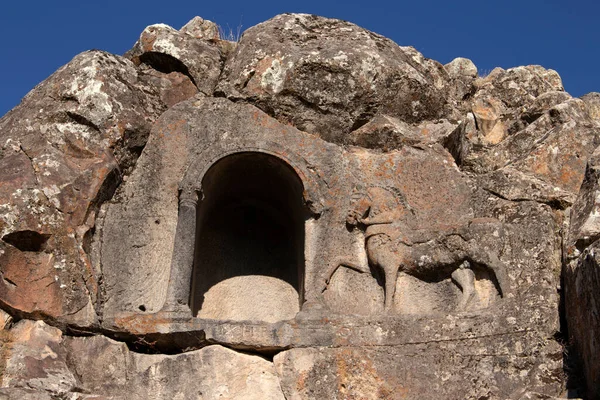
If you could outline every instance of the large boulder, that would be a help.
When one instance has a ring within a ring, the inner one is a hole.
[[[0,120],[0,254],[0,268],[4,278],[0,283],[0,301],[15,311],[35,315],[46,315],[83,324],[92,323],[95,318],[92,304],[97,300],[100,271],[92,268],[87,252],[90,235],[94,228],[97,209],[102,202],[110,198],[124,173],[131,169],[146,141],[152,121],[166,108],[155,89],[147,84],[131,62],[121,57],[98,51],[90,51],[79,55],[30,92],[17,107]]]
[[[401,47],[388,39],[347,22],[304,14],[283,14],[249,29],[243,35],[235,51],[226,64],[215,93],[234,100],[241,99],[251,102],[281,122],[290,123],[301,130],[319,135],[330,142],[345,143],[347,134],[368,122],[377,114],[386,114],[410,123],[439,119],[445,115],[447,94],[445,88],[449,80],[448,75],[441,64],[426,58],[412,47]]]
[[[125,344],[102,337],[72,338],[65,345],[69,352],[69,364],[79,378],[80,386],[84,392],[103,394],[115,399],[170,399],[177,398],[188,399],[201,398],[254,399],[283,400],[284,398],[272,363],[258,356],[242,354],[220,346],[209,346],[204,349],[177,355],[145,354],[130,352]]]
[[[218,46],[219,40],[218,32],[214,33],[216,27],[201,20],[192,20],[179,31],[165,24],[158,24],[149,26],[142,32],[138,41],[125,56],[130,59],[137,65],[145,64],[165,73],[178,72],[188,77],[195,85],[199,91],[207,95],[211,95],[221,72],[222,64],[222,52]]]
[[[479,175],[480,185],[489,191],[509,200],[533,200],[543,202],[559,208],[565,208],[574,202],[583,178],[586,161],[600,141],[598,126],[593,117],[593,102],[574,99],[564,92],[560,78],[555,71],[536,66],[529,66],[504,70],[497,68],[486,77],[475,80],[474,84],[477,90],[469,101],[470,107],[461,124],[443,141],[462,169]]]

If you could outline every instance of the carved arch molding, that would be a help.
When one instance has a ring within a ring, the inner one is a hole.
[[[179,186],[179,210],[167,297],[162,311],[179,312],[189,315],[194,307],[192,298],[193,291],[194,271],[198,248],[198,218],[205,196],[205,188],[203,182],[209,171],[223,160],[240,155],[272,156],[293,171],[301,185],[303,205],[310,216],[319,216],[324,210],[325,201],[323,197],[322,181],[304,158],[284,148],[279,144],[267,141],[241,140],[230,140],[211,145],[192,160]],[[297,288],[301,295],[303,284],[301,276]]]

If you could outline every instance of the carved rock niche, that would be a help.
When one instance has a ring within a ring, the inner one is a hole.
[[[256,152],[246,152],[227,156],[214,163],[207,172],[202,181],[203,198],[198,205],[193,278],[190,303],[193,315],[206,319],[233,320],[248,320],[272,322],[294,318],[300,307],[304,270],[304,223],[308,214],[303,202],[303,184],[290,166],[277,157]]]

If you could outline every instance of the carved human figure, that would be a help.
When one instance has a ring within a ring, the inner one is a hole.
[[[398,189],[390,187],[369,187],[365,192],[356,191],[353,195],[353,204],[346,221],[350,226],[362,228],[365,235],[365,246],[369,263],[372,268],[379,268],[383,271],[385,279],[385,310],[392,310],[397,278],[399,270],[423,280],[432,280],[450,276],[463,292],[458,307],[464,309],[475,295],[475,276],[470,263],[489,269],[496,278],[502,297],[506,296],[509,290],[508,278],[505,267],[496,255],[480,247],[475,239],[483,231],[489,231],[489,227],[501,229],[499,221],[492,219],[474,219],[464,226],[450,231],[436,232],[419,228],[413,211]]]

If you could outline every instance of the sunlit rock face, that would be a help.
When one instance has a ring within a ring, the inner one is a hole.
[[[559,75],[538,65],[496,70],[480,78],[472,61],[460,57],[444,65],[351,23],[305,14],[283,14],[247,30],[237,43],[221,39],[216,24],[196,16],[180,30],[161,24],[148,26],[124,57],[97,51],[83,52],[35,88],[0,123],[0,397],[9,399],[92,398],[132,399],[213,398],[266,399],[391,398],[551,398],[565,396],[599,397],[597,250],[598,146],[600,142],[600,95],[593,93],[576,100],[564,91]]]

